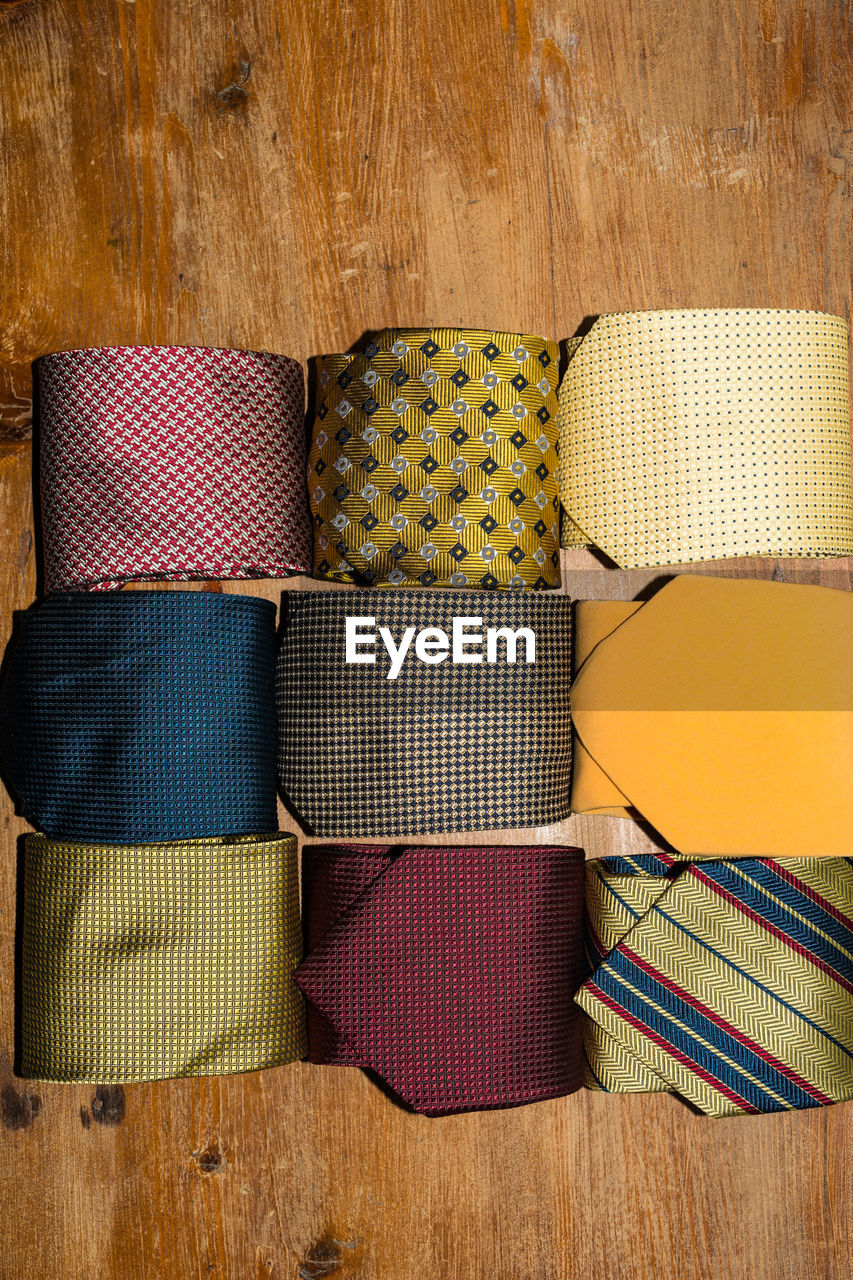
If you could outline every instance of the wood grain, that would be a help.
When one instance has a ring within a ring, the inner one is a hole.
[[[91,344],[169,342],[264,347],[300,357],[346,347],[383,324],[465,324],[569,335],[592,313],[637,307],[765,305],[824,308],[849,315],[853,180],[853,57],[849,5],[831,0],[515,0],[304,3],[294,0],[6,0],[0,7],[0,525],[3,638],[36,589],[29,436],[32,361],[44,351]],[[850,1280],[853,1270],[850,1163],[853,1104],[820,1112],[707,1122],[669,1096],[610,1098],[587,1094],[508,1112],[429,1120],[402,1112],[357,1072],[300,1065],[244,1077],[95,1090],[27,1082],[13,1077],[13,979],[17,841],[25,827],[0,799],[6,854],[0,872],[0,1093],[3,1280],[174,1280],[347,1280]],[[573,595],[629,598],[656,574],[619,573],[588,552],[564,553],[564,585]],[[592,855],[650,846],[634,825],[587,817],[522,838],[579,840]],[[752,561],[716,567],[853,587],[853,565]],[[281,582],[248,587],[276,600]]]

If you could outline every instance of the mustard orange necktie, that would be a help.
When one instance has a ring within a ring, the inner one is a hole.
[[[572,719],[577,736],[572,803],[577,812],[640,813],[673,847],[685,855],[790,854],[850,855],[853,849],[853,594],[828,588],[773,582],[678,576],[641,605],[586,602],[577,607],[578,651],[583,660],[571,691]]]

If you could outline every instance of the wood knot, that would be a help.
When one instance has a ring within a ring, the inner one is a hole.
[[[210,1175],[222,1173],[227,1166],[227,1158],[217,1139],[213,1139],[204,1149],[191,1153],[203,1173]]]
[[[249,94],[242,86],[232,83],[217,92],[216,97],[217,109],[224,111],[232,111],[244,109],[248,101]]]
[[[247,59],[242,59],[238,64],[237,74],[233,80],[217,91],[215,98],[216,109],[221,112],[244,113],[249,101],[249,93],[244,87],[249,79],[251,72],[251,62]]]
[[[337,1241],[326,1239],[314,1243],[307,1252],[304,1259],[299,1265],[297,1273],[299,1280],[322,1280],[326,1277],[332,1276],[339,1271],[343,1261],[343,1256],[340,1246]]]
[[[95,1095],[90,1105],[91,1117],[97,1124],[108,1127],[116,1127],[122,1123],[126,1113],[126,1099],[124,1090],[121,1085],[103,1085],[97,1087]]]
[[[0,1093],[0,1119],[4,1128],[11,1131],[19,1131],[30,1127],[41,1111],[41,1101],[39,1096],[25,1092],[19,1092],[10,1084],[6,1084]]]
[[[346,1276],[352,1276],[361,1263],[363,1242],[362,1238],[351,1240],[341,1240],[327,1235],[315,1242],[307,1251],[297,1270],[298,1280],[323,1280],[327,1277],[336,1277],[341,1280]]]

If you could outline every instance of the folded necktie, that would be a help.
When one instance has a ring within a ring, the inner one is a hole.
[[[307,831],[324,836],[390,836],[544,825],[568,817],[571,752],[568,688],[571,674],[571,605],[567,597],[528,593],[410,591],[340,591],[285,593],[277,681],[279,720],[279,777],[285,797]]]
[[[716,1116],[807,1108],[853,1098],[853,858],[751,858],[678,863],[667,855],[604,859],[587,863],[586,911],[588,960],[592,973],[575,998],[588,1016],[584,1032],[588,1087],[617,1092],[673,1090],[707,1114]]]
[[[574,1092],[581,1084],[580,1026],[571,1000],[582,975],[583,851],[562,847],[398,848],[376,846],[306,847],[303,871],[307,956],[296,972],[296,980],[309,1001],[309,1060],[371,1069],[415,1110],[429,1115],[518,1105]]]
[[[851,482],[847,324],[841,317],[797,310],[691,310],[613,314],[600,317],[585,337],[570,342],[570,362],[560,390],[558,487],[568,518],[563,527],[563,545],[594,544],[624,568],[745,556],[831,556],[853,554],[853,486]]]
[[[583,660],[571,691],[572,721],[577,734],[572,803],[575,812],[639,813],[683,855],[795,854],[850,856],[853,845],[853,593],[789,583],[678,576],[643,604],[583,603],[577,609],[578,657]]]
[[[116,843],[165,840],[276,829],[276,722],[274,701],[275,605],[265,600],[238,596],[186,591],[51,596],[45,603],[18,617],[0,700],[0,754],[24,815],[49,836]]]
[[[109,1082],[237,1073],[279,1065],[304,1056],[306,1048],[304,1005],[291,976],[302,955],[296,839],[288,834],[113,847],[27,837],[22,948],[21,1021],[21,1074],[42,1079]]]
[[[315,566],[318,576],[365,585],[414,582],[424,585],[539,588],[559,586],[558,510],[555,474],[558,344],[535,335],[464,329],[385,329],[359,353],[327,355],[319,363],[316,422],[309,460],[309,489],[315,526]]]
[[[54,353],[39,361],[40,418],[39,447],[46,590],[115,588],[129,581],[279,577],[311,572],[311,533],[305,485],[304,394],[302,366],[288,357],[269,353],[166,346],[102,348]]]

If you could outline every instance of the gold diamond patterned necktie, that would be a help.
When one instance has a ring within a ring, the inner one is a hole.
[[[570,342],[570,362],[560,390],[558,482],[565,513],[563,545],[596,545],[624,569],[749,555],[822,557],[853,554],[853,487],[851,483],[847,324],[841,317],[808,311],[743,309],[640,312],[603,315],[585,337]]]
[[[558,350],[556,343],[533,335],[466,329],[386,329],[357,354],[328,355],[319,362],[316,422],[309,462],[309,487],[315,530],[315,570],[318,576],[365,585],[404,584],[543,588],[559,586],[558,513],[555,475]]]

